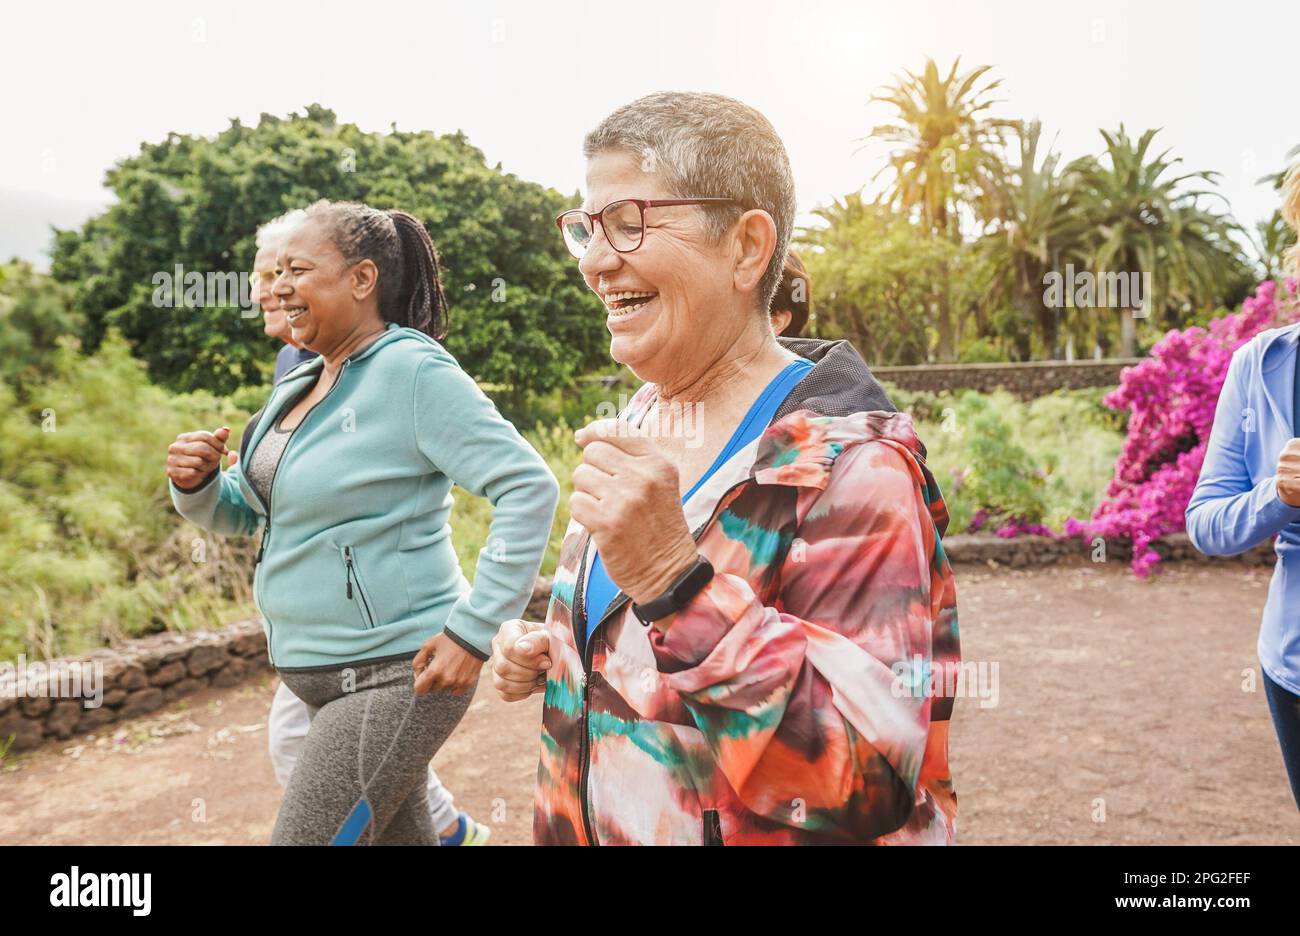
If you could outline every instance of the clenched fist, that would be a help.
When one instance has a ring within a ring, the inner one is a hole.
[[[550,639],[542,623],[513,620],[502,625],[492,642],[491,670],[494,685],[504,701],[519,701],[545,689],[547,671],[550,667]]]
[[[220,471],[222,457],[229,453],[226,445],[231,429],[223,426],[214,432],[199,431],[183,433],[169,446],[166,467],[167,475],[177,487],[183,490],[191,490],[200,486],[215,471]]]
[[[583,461],[572,474],[573,490],[569,503],[571,517],[591,533],[610,579],[635,602],[645,603],[661,594],[699,555],[683,512],[677,469],[650,440],[617,419],[602,419],[585,426],[576,433],[575,440],[583,450]]]
[[[1277,492],[1282,501],[1292,507],[1300,507],[1300,438],[1292,438],[1283,449],[1279,458],[1277,469]]]

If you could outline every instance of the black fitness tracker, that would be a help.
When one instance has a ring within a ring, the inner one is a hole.
[[[642,605],[633,602],[632,607],[633,612],[643,625],[649,626],[655,621],[665,618],[682,609],[710,582],[714,575],[714,570],[710,562],[702,555],[697,555],[695,562],[671,584],[665,592],[652,600]]]

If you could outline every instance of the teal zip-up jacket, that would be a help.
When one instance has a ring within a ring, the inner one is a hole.
[[[264,503],[242,475],[264,433],[314,385],[324,359],[307,360],[286,374],[243,435],[239,463],[187,493],[169,482],[173,504],[185,518],[219,535],[248,535],[265,528],[254,579],[255,601],[264,618],[271,664],[280,669],[331,667],[410,654],[440,631],[483,660],[490,656],[490,643],[500,624],[523,613],[539,570],[559,496],[558,484],[545,463],[439,343],[417,330],[390,324],[384,335],[346,359],[332,388],[293,431],[272,480],[269,502]],[[493,503],[489,540],[479,554],[472,589],[460,571],[449,524],[452,483]]]

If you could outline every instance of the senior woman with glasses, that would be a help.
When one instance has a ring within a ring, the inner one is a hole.
[[[954,581],[939,540],[948,517],[908,415],[897,413],[854,349],[844,341],[777,340],[768,313],[783,270],[796,208],[786,149],[767,120],[749,106],[713,94],[661,93],[619,108],[586,137],[587,204],[556,219],[587,283],[605,303],[612,357],[646,381],[617,419],[595,421],[577,433],[584,457],[574,473],[570,515],[546,623],[509,621],[493,640],[493,682],[507,701],[545,691],[533,830],[537,843],[947,843],[954,840],[955,797],[946,760],[951,693],[942,693],[959,660]]]

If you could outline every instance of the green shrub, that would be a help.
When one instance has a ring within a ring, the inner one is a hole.
[[[16,261],[0,264],[0,378],[12,387],[21,398],[25,384],[39,379],[40,375],[48,370],[57,350],[58,339],[64,335],[78,333],[84,326],[84,318],[71,306],[71,291],[51,278],[36,271],[26,261]]]
[[[121,337],[111,332],[96,354],[83,357],[71,339],[62,339],[46,377],[26,385],[26,402],[19,401],[8,383],[0,386],[0,660],[21,652],[38,657],[84,652],[125,636],[219,624],[250,611],[248,586],[253,543],[222,542],[182,522],[170,505],[165,482],[166,447],[179,432],[226,423],[241,431],[245,414],[207,393],[173,395],[151,385]]]
[[[505,417],[518,426],[531,425],[551,426],[565,424],[575,430],[604,415],[611,415],[621,409],[640,385],[639,381],[627,368],[611,367],[578,379],[573,387],[542,394],[530,394],[521,406],[513,406],[510,398],[498,393],[491,394]]]
[[[980,337],[967,342],[962,346],[959,356],[959,363],[999,363],[1007,360],[1007,354],[991,339]]]
[[[964,390],[957,395],[896,393],[891,387],[890,394],[901,410],[912,412],[918,432],[928,451],[928,462],[941,487],[951,514],[950,533],[963,532],[979,509],[987,510],[993,521],[1016,517],[1027,523],[1042,523],[1058,531],[1068,517],[1088,515],[1103,495],[1124,439],[1122,429],[1100,403],[1104,390],[1059,391],[1026,403],[1001,390],[988,395]]]

